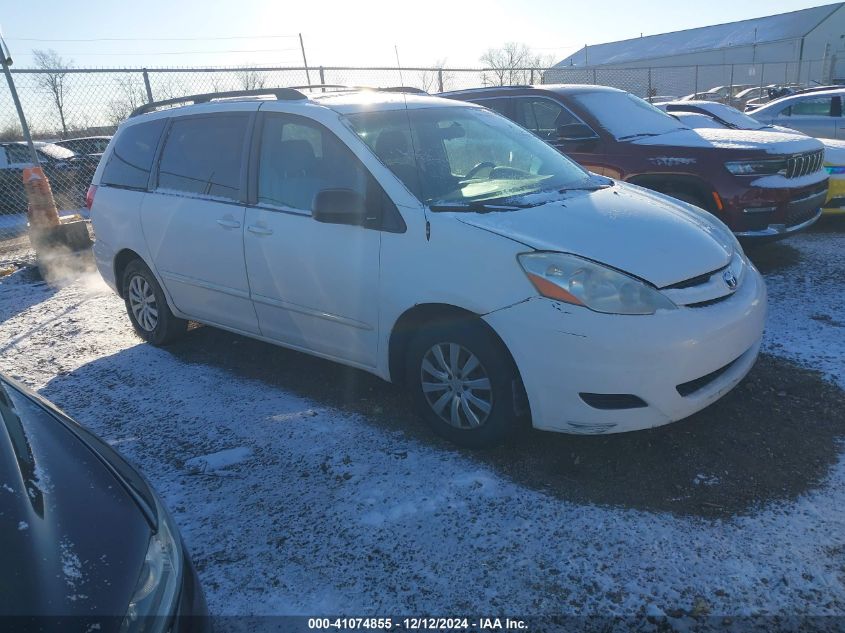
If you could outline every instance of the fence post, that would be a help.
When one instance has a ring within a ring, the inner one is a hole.
[[[764,80],[765,68],[765,63],[761,63],[760,76],[760,97],[764,96],[763,95]]]
[[[443,80],[443,69],[439,67],[438,72],[438,82],[439,92],[443,92],[444,91]]]
[[[648,82],[647,95],[647,99],[651,104],[651,100],[652,94],[652,69],[650,66],[648,69]]]
[[[530,79],[529,84],[532,85],[534,84],[534,70],[532,67],[530,70]]]
[[[729,85],[729,91],[727,103],[730,105],[730,99],[733,93],[734,71],[734,64],[731,64],[730,80]]]
[[[320,65],[319,70],[320,84],[325,85],[324,67]],[[321,88],[321,92],[325,92],[325,88]]]
[[[594,67],[592,71],[593,81],[593,85],[597,85],[597,72],[595,68]]]
[[[695,67],[695,78],[694,93],[698,93],[699,92],[698,87],[698,78],[699,68],[697,64]]]
[[[142,73],[146,91],[148,103],[154,102],[153,94],[152,93],[151,86],[147,69],[143,69]]]

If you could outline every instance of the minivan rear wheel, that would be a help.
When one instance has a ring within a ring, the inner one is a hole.
[[[518,426],[514,395],[521,389],[518,374],[509,355],[501,342],[482,325],[466,319],[456,323],[433,324],[418,332],[410,341],[406,361],[406,383],[415,406],[423,418],[436,433],[457,444],[472,448],[488,447],[500,443],[514,433]]]
[[[137,334],[146,341],[155,345],[166,345],[185,334],[188,322],[174,316],[169,307],[163,292],[155,277],[143,261],[135,259],[126,266],[123,277],[122,289],[128,315]]]

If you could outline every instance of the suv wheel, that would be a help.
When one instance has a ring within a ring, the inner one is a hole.
[[[474,448],[491,446],[501,442],[516,430],[518,421],[515,412],[515,394],[520,385],[518,375],[512,361],[500,341],[482,326],[470,321],[447,324],[435,324],[419,332],[410,342],[406,362],[406,383],[418,411],[435,432],[459,445]]]
[[[154,345],[165,345],[182,336],[187,331],[187,321],[177,318],[172,314],[162,290],[149,268],[140,260],[136,259],[128,264],[124,272],[122,288],[127,312],[135,330],[141,338]]]
[[[698,207],[706,211],[711,212],[708,202],[700,196],[690,192],[681,190],[667,192],[670,196]]]

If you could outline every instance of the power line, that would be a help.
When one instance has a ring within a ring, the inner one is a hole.
[[[71,38],[58,39],[38,38],[5,38],[10,41],[60,42],[92,42],[115,41],[193,41],[220,40],[259,39],[290,38],[298,38],[297,34],[291,35],[262,35],[240,36],[208,37],[166,38],[79,38],[75,39]]]
[[[123,52],[101,53],[75,53],[80,55],[89,56],[134,56],[157,55],[173,55],[196,54],[211,54],[234,53],[251,53],[270,52],[299,51],[298,47],[292,48],[270,49],[252,49],[218,50],[186,51],[139,52]],[[22,53],[15,56],[34,56],[34,53]]]

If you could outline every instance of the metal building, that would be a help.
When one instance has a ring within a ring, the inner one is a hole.
[[[707,89],[714,84],[759,84],[780,83],[825,84],[845,80],[845,1],[781,14],[595,45],[587,45],[554,66],[544,81],[567,81],[567,76],[577,71],[602,70],[607,76],[610,69],[651,68],[657,77],[667,77],[664,86],[656,85],[653,90],[669,92],[672,88],[668,67],[687,67],[702,75],[695,83],[698,91]],[[690,87],[687,75],[683,88]]]

